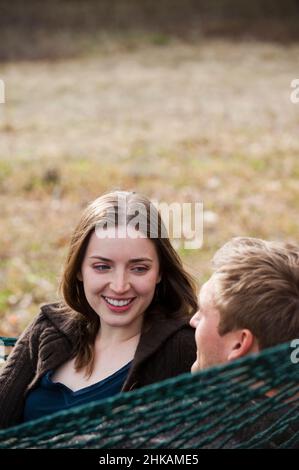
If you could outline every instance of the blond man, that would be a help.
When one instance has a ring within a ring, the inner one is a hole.
[[[189,323],[196,329],[195,334],[197,349],[197,356],[191,371],[196,372],[202,369],[219,364],[224,364],[269,347],[299,338],[299,248],[293,245],[242,237],[233,239],[224,245],[215,255],[213,259],[214,271],[211,278],[202,286],[199,297],[199,309]],[[248,442],[253,437],[271,428],[276,430],[275,436],[259,442],[262,448],[277,448],[289,446],[288,442],[293,441],[291,448],[299,448],[299,438],[295,438],[299,431],[299,422],[280,428],[278,423],[282,413],[286,412],[295,416],[298,412],[298,406],[285,403],[285,407],[258,417],[252,425],[247,422],[226,441],[225,447],[232,448]],[[262,397],[243,404],[243,409],[252,417],[256,412],[256,405],[275,392],[274,390]],[[220,443],[216,440],[211,447],[217,447]],[[219,425],[219,435],[221,438],[221,425]]]
[[[213,259],[214,271],[211,278],[202,286],[199,297],[199,309],[189,322],[196,330],[197,357],[192,367],[192,372],[208,367],[230,361],[275,345],[299,338],[299,250],[297,246],[284,243],[266,241],[254,238],[241,237],[233,239],[224,245],[215,255]]]

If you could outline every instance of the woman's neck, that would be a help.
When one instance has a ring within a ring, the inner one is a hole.
[[[134,328],[130,327],[116,327],[102,324],[99,330],[98,334],[96,338],[96,345],[102,349],[114,348],[115,347],[137,341],[138,341],[141,333],[141,325],[136,325]]]

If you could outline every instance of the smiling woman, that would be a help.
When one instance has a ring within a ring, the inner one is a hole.
[[[144,313],[154,297],[156,286],[161,279],[159,272],[159,263],[158,256],[153,243],[148,238],[112,238],[98,239],[97,235],[93,233],[90,240],[80,273],[78,277],[83,283],[85,295],[89,303],[101,319],[101,335],[103,331],[111,326],[123,326],[132,333],[140,329]],[[127,315],[114,315],[123,312]],[[101,255],[92,255],[92,253],[101,253]]]
[[[70,407],[145,386],[189,371],[196,357],[196,348],[193,332],[188,322],[198,308],[193,280],[186,272],[166,233],[160,214],[148,199],[136,193],[116,192],[106,194],[92,202],[85,210],[73,234],[60,285],[61,302],[42,306],[40,313],[21,336],[0,375],[0,428],[30,420]]]

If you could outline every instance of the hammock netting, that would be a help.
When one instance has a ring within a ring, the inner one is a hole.
[[[195,374],[187,374],[126,393],[121,393],[111,398],[72,408],[32,421],[0,431],[0,448],[74,448],[123,449],[143,448],[150,449],[255,448],[299,448],[299,364],[291,359],[292,349],[288,343],[225,365],[210,368]],[[0,338],[5,346],[13,346],[14,339]]]

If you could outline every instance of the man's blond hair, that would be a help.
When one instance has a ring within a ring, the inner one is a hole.
[[[215,287],[214,301],[220,313],[219,334],[223,335],[235,329],[246,328],[250,330],[256,338],[261,349],[276,345],[299,337],[299,247],[285,243],[264,241],[260,239],[243,237],[239,237],[231,240],[218,250],[213,258]]]

